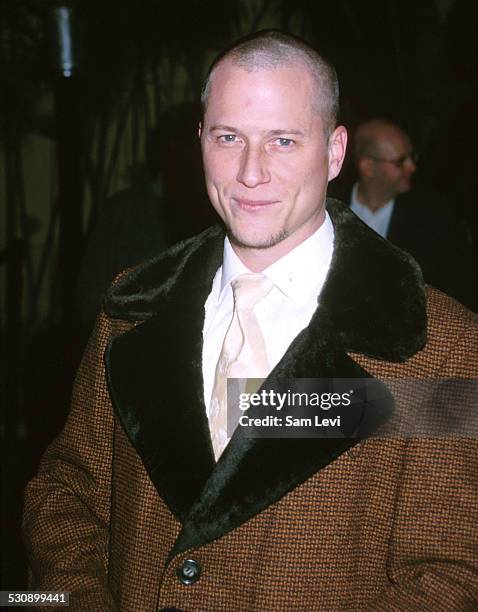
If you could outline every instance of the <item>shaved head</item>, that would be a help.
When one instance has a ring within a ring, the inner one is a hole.
[[[367,155],[380,156],[386,152],[387,143],[394,140],[398,137],[400,138],[407,137],[406,133],[396,124],[384,119],[378,118],[362,123],[356,130],[354,136],[354,144],[353,149],[356,162]]]
[[[247,71],[272,70],[285,65],[293,65],[304,66],[310,73],[314,81],[313,107],[321,116],[326,137],[328,138],[337,124],[339,91],[337,77],[335,69],[311,47],[305,42],[294,36],[275,30],[265,30],[241,39],[215,59],[210,68],[203,87],[201,97],[204,111],[206,110],[212,82],[218,66],[229,61]]]

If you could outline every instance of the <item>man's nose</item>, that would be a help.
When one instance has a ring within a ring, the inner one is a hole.
[[[238,181],[247,187],[252,188],[263,183],[267,183],[270,179],[270,175],[267,166],[266,154],[260,147],[256,147],[249,145],[244,150],[242,156],[241,163],[237,177]]]

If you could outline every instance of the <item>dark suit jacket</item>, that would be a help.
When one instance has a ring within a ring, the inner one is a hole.
[[[70,591],[70,610],[121,611],[255,612],[452,611],[475,611],[478,604],[478,493],[476,488],[478,441],[446,438],[438,439],[247,439],[238,428],[216,466],[203,401],[201,359],[204,304],[222,257],[223,232],[217,227],[179,245],[120,279],[112,288],[78,373],[71,413],[64,431],[44,455],[38,475],[27,488],[24,526],[25,540],[36,589]],[[410,258],[366,228],[344,205],[328,202],[335,231],[334,259],[311,324],[299,334],[265,382],[273,387],[284,379],[314,377],[463,378],[477,376],[478,345],[477,317],[438,291],[428,290],[428,308],[419,270]],[[202,570],[194,584],[184,584],[183,563],[192,558]]]
[[[468,237],[464,226],[459,219],[443,206],[439,198],[423,192],[410,191],[397,197],[391,219],[387,239],[413,256],[420,265],[426,282],[458,300],[471,309],[478,313],[478,268],[473,259]]]
[[[473,260],[468,238],[465,228],[458,218],[436,202],[426,200],[424,196],[410,192],[397,198],[389,229],[388,239],[395,244],[413,255],[420,265],[426,282],[454,297],[473,310],[478,312],[478,268]]]

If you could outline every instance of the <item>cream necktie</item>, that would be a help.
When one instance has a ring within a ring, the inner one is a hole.
[[[265,297],[271,290],[274,284],[268,278],[261,274],[247,273],[239,276],[231,283],[234,297],[234,309],[232,319],[226,334],[216,368],[214,384],[208,414],[213,447],[216,461],[221,454],[229,441],[227,433],[227,378],[266,378],[269,373],[269,365],[263,336],[253,309],[257,303]]]

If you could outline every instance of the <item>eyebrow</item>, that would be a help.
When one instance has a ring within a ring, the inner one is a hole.
[[[304,132],[300,130],[294,129],[279,129],[277,130],[272,130],[268,133],[271,135],[275,135],[286,134],[292,135],[305,136]]]
[[[215,125],[210,127],[209,130],[210,131],[216,131],[218,130],[232,132],[236,132],[238,131],[237,128],[230,126],[219,124],[221,125]]]
[[[266,135],[271,135],[271,136],[284,134],[301,136],[303,137],[306,135],[300,130],[294,129],[290,129],[284,128],[286,129],[276,129],[268,131]],[[240,130],[232,126],[224,125],[220,124],[216,125],[210,127],[209,131],[211,132],[220,130],[221,131],[225,131],[229,132],[240,133]]]

